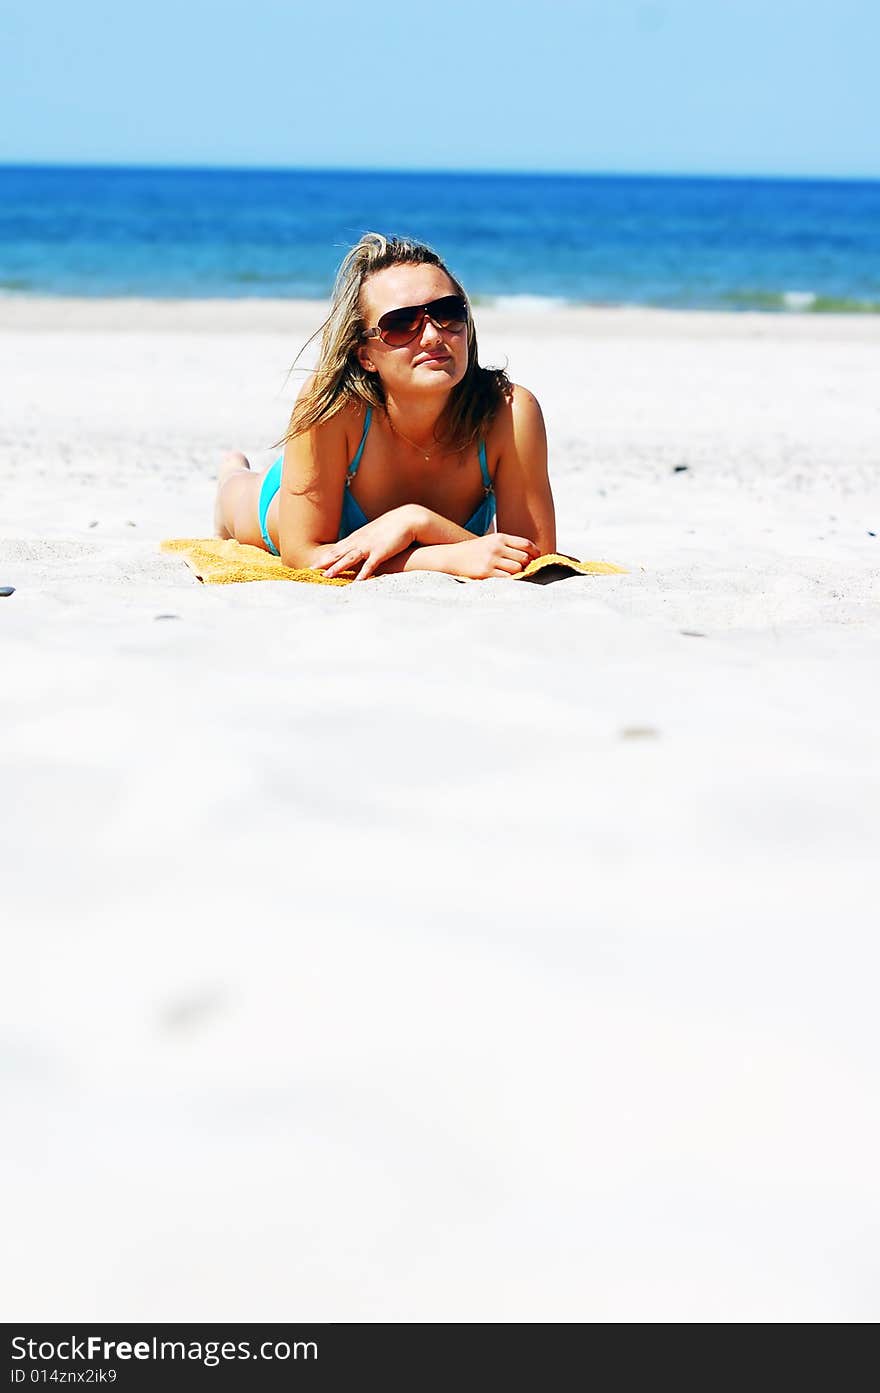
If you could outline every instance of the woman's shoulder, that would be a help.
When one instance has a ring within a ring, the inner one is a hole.
[[[359,399],[350,399],[319,423],[317,428],[340,431],[344,433],[350,433],[355,430],[360,433],[364,426],[368,412],[372,409]]]
[[[489,436],[500,445],[505,440],[517,433],[543,427],[543,414],[537,398],[529,389],[518,383],[510,383],[504,392],[492,420]]]
[[[310,427],[307,433],[322,452],[348,450],[354,441],[355,447],[367,425],[367,413],[370,409],[361,400],[349,401],[332,414],[318,421]]]
[[[287,437],[284,459],[288,477],[313,482],[317,479],[330,480],[337,475],[341,479],[355,454],[365,429],[368,408],[360,401],[348,402],[332,415],[303,428]]]
[[[358,399],[348,401],[327,424],[336,424],[337,438],[342,438],[347,450],[351,451],[352,447],[356,448],[363,434],[368,428],[375,409]]]

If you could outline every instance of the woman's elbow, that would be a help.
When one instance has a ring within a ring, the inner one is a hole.
[[[291,569],[304,569],[310,567],[313,563],[313,557],[317,552],[317,548],[308,544],[294,543],[279,539],[281,561],[284,566]]]
[[[281,561],[284,566],[293,569],[313,569],[327,562],[327,555],[331,548],[331,544],[324,544],[309,542],[291,542],[283,539],[279,539]]]

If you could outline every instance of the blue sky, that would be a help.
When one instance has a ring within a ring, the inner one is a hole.
[[[880,177],[880,0],[533,0],[450,0],[434,5],[383,5],[360,0],[247,0],[154,0],[137,8],[108,0],[4,0],[0,6],[0,162],[106,163],[811,175]]]

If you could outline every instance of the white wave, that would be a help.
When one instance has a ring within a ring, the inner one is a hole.
[[[814,292],[793,290],[783,292],[782,298],[786,309],[797,311],[808,310],[815,302],[817,297]]]
[[[480,304],[488,308],[509,312],[543,313],[568,307],[571,302],[562,297],[543,296],[524,293],[520,294],[480,297]]]

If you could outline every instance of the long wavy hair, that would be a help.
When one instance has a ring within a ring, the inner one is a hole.
[[[308,342],[321,335],[321,347],[318,364],[294,407],[288,429],[279,445],[284,444],[357,401],[374,408],[385,408],[385,392],[378,374],[363,369],[356,354],[365,325],[361,307],[361,290],[370,276],[390,266],[408,264],[436,266],[447,274],[456,292],[467,301],[466,292],[432,248],[414,240],[367,231],[343,259],[334,284],[329,316]],[[479,366],[476,332],[469,304],[467,331],[468,361],[463,379],[453,388],[439,424],[438,443],[454,450],[463,450],[484,435],[503,398],[510,390],[511,383],[504,369]]]

